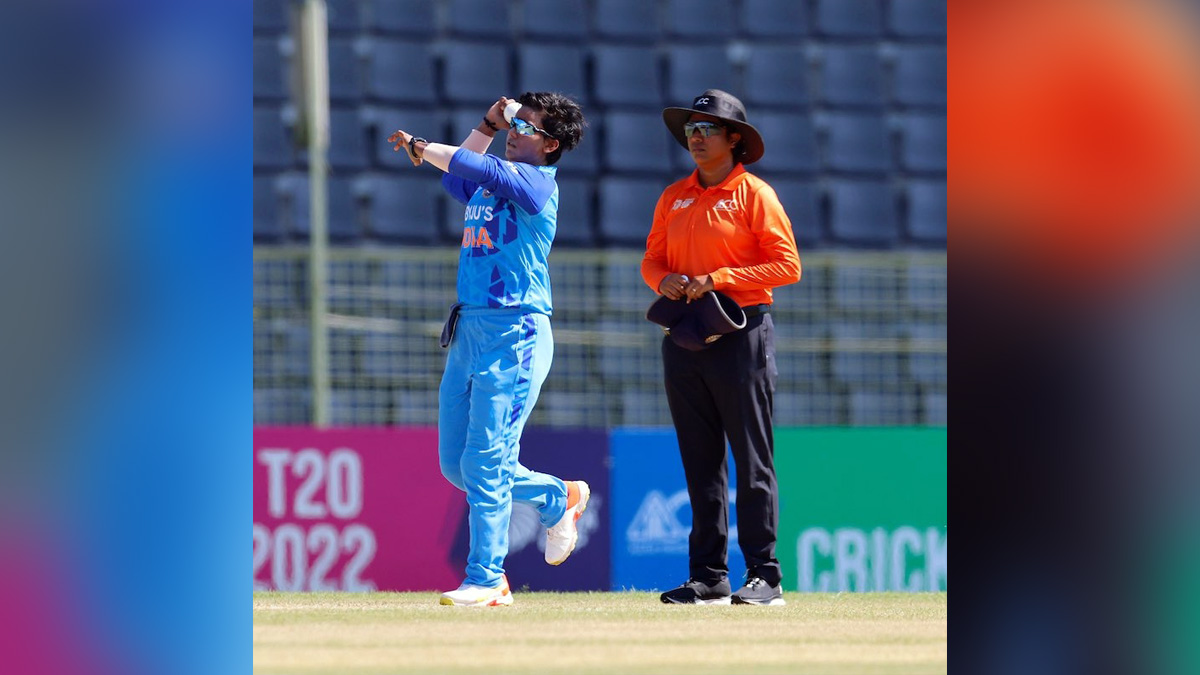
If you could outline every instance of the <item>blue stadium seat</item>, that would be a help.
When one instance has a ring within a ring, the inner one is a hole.
[[[742,9],[743,31],[748,38],[784,38],[793,39],[805,37],[809,31],[808,0],[744,0]]]
[[[854,391],[850,394],[849,409],[849,425],[854,426],[910,426],[916,424],[917,420],[915,405],[915,397],[900,391]]]
[[[596,243],[593,224],[593,192],[592,181],[587,179],[558,178],[559,194],[558,222],[554,244],[578,247],[592,247]]]
[[[425,0],[373,0],[372,10],[369,14],[369,26],[380,33],[391,33],[424,38],[436,33],[437,27],[435,12],[436,3]]]
[[[728,0],[666,0],[665,13],[665,27],[668,37],[695,42],[700,41],[722,41],[734,37],[737,21],[734,4]]]
[[[597,35],[603,39],[620,40],[630,40],[645,44],[654,42],[660,35],[660,25],[658,13],[658,3],[644,0],[594,0],[593,5],[594,12],[592,25]]]
[[[758,106],[777,106],[792,109],[808,106],[810,102],[809,89],[809,61],[804,47],[797,45],[764,45],[752,47],[745,70],[745,95],[743,99],[752,116]]]
[[[648,111],[640,112],[622,112],[612,111],[603,118],[604,140],[598,144],[602,146],[603,167],[606,171],[619,173],[644,171],[662,173],[671,171],[670,152],[678,145],[663,123],[661,113]]]
[[[339,243],[352,243],[361,239],[362,233],[353,179],[330,175],[327,179],[327,195],[328,209],[327,232],[329,241]],[[309,177],[305,174],[296,173],[281,177],[279,183],[281,190],[284,221],[291,236],[298,239],[308,239],[311,230]]]
[[[898,271],[895,267],[857,264],[848,261],[829,270],[830,305],[835,311],[833,315],[860,316],[865,313],[877,316],[895,313],[902,307],[901,286],[898,282]],[[867,326],[874,326],[873,330],[881,330],[880,326],[891,326],[892,322],[883,323],[867,322]],[[901,334],[897,330],[889,329],[888,337],[895,337]]]
[[[362,7],[366,0],[326,0],[328,29],[330,34],[347,33],[353,33],[359,31],[362,26]]]
[[[734,69],[724,46],[672,45],[668,52],[668,99],[672,105],[690,105],[691,101],[707,89],[714,88],[735,93]]]
[[[880,56],[875,46],[828,46],[820,51],[821,99],[823,103],[836,107],[881,107],[884,102],[884,79]]]
[[[331,166],[336,170],[361,170],[367,167],[367,153],[365,132],[358,109],[336,109],[330,111],[330,145],[328,158]]]
[[[795,112],[773,112],[751,113],[750,120],[762,135],[766,150],[761,160],[752,166],[754,171],[761,170],[765,172],[815,172],[819,167],[819,155],[816,137],[811,117],[805,110]]]
[[[910,349],[907,360],[908,374],[914,381],[926,386],[945,386],[947,382],[947,355],[945,351],[929,351],[925,349]],[[921,343],[927,343],[921,346],[932,347],[932,343],[940,341],[944,344],[947,339],[947,327],[945,323],[919,323],[907,327],[912,348]]]
[[[899,241],[899,231],[896,214],[896,208],[891,186],[885,181],[861,181],[837,180],[830,183],[830,230],[832,237],[841,243],[873,247],[892,247]]]
[[[371,142],[371,151],[376,165],[396,169],[411,169],[412,165],[405,152],[393,151],[393,144],[387,142],[387,138],[397,130],[401,129],[436,142],[451,144],[459,144],[463,139],[451,138],[447,136],[445,126],[441,115],[438,111],[417,109],[378,108],[370,111],[371,127],[375,130]]]
[[[947,309],[947,276],[945,263],[931,264],[921,261],[914,261],[907,266],[903,302],[917,311],[935,314],[944,314]]]
[[[283,64],[277,38],[254,38],[253,43],[253,95],[255,99],[264,99],[279,100],[287,97],[287,90]]]
[[[794,393],[777,392],[774,397],[774,422],[776,427],[819,426],[835,426],[843,424],[837,395],[825,388],[815,388]]]
[[[943,180],[909,181],[907,195],[907,214],[908,234],[914,241],[945,246],[947,242],[947,198],[946,185]]]
[[[253,163],[256,168],[283,169],[291,166],[295,159],[295,151],[292,146],[290,132],[284,122],[279,109],[267,107],[255,107],[253,114]]]
[[[582,104],[586,99],[587,93],[585,53],[581,46],[572,45],[521,44],[517,50],[518,69],[516,89],[507,96],[516,96],[525,91],[556,91],[567,95]]]
[[[446,16],[448,20],[447,29],[451,35],[476,38],[487,38],[493,43],[507,43],[510,39],[511,27],[508,8],[510,3],[491,0],[448,0]]]
[[[442,92],[446,101],[455,104],[478,104],[483,106],[479,113],[481,117],[489,104],[493,103],[502,95],[517,95],[512,92],[510,73],[510,52],[505,44],[485,43],[451,42],[445,44],[444,57],[444,73],[442,83]]]
[[[430,43],[388,39],[374,39],[363,43],[368,57],[367,95],[372,98],[390,101],[398,101],[429,106],[436,100],[434,59]]]
[[[253,25],[254,31],[275,34],[285,33],[288,29],[287,16],[287,0],[253,0]]]
[[[826,139],[825,165],[830,170],[842,172],[871,173],[884,173],[892,169],[891,152],[891,141],[886,119],[882,115],[854,113],[829,114],[822,118]]]
[[[895,342],[899,347],[898,332],[891,324],[883,325],[866,324],[859,322],[835,322],[830,326],[832,351],[830,362],[830,375],[835,383],[852,387],[878,389],[898,387],[903,379],[899,351],[876,348],[871,342]]]
[[[283,238],[284,232],[279,220],[278,205],[278,195],[276,190],[275,179],[273,175],[253,176],[253,236],[255,242],[276,242]]]
[[[657,53],[652,47],[597,44],[593,48],[594,78],[593,93],[599,103],[609,106],[643,106],[657,108],[663,107],[661,75]],[[688,103],[699,92],[687,94]]]
[[[900,38],[919,38],[934,39],[946,37],[947,0],[889,0],[889,21],[890,33]]]
[[[904,170],[918,172],[946,172],[946,118],[944,114],[929,115],[925,114],[910,114],[900,117],[901,141],[900,163]]]
[[[590,177],[596,175],[599,169],[599,149],[600,143],[596,119],[591,119],[585,128],[584,137],[574,150],[562,153],[556,165],[559,169],[559,175],[585,176]]]
[[[616,246],[644,247],[649,233],[656,204],[667,183],[660,179],[635,178],[612,176],[604,176],[599,183],[599,232],[601,245]]]
[[[302,296],[307,280],[306,261],[299,259],[264,259],[253,262],[253,273],[254,281],[253,302],[254,306],[272,315],[295,316],[303,312]],[[255,322],[255,330],[257,334],[259,323]]]
[[[922,424],[929,426],[946,426],[948,419],[948,398],[946,393],[942,392],[930,392],[923,393],[921,398],[923,413]]]
[[[344,38],[331,38],[328,42],[329,70],[329,93],[331,100],[346,103],[356,103],[363,97],[363,84],[362,63],[352,39]]]
[[[893,73],[893,87],[892,98],[895,103],[904,106],[933,106],[944,107],[946,103],[946,50],[944,46],[901,45],[897,49]]]
[[[816,13],[816,25],[818,33],[826,37],[837,38],[879,38],[883,33],[883,15],[880,0],[817,0]]]
[[[374,238],[386,241],[419,244],[432,244],[438,239],[438,194],[441,182],[426,175],[401,177],[382,175],[368,176],[363,182],[364,192],[368,203],[367,214],[368,233]]]
[[[585,0],[525,0],[522,4],[522,30],[523,36],[540,40],[555,40],[568,41],[579,44],[586,40],[588,33],[588,19]]]
[[[311,423],[311,391],[303,388],[255,388],[253,394],[253,417],[255,425],[296,425]]]
[[[775,191],[791,222],[793,233],[803,254],[803,249],[818,244],[824,237],[820,205],[820,190],[814,183],[808,180],[768,175],[761,175]]]
[[[280,326],[280,339],[277,347],[272,355],[274,363],[273,372],[295,377],[308,377],[311,372],[311,330],[309,324],[304,321],[289,321],[284,325]]]

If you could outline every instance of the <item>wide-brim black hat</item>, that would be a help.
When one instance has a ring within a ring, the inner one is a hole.
[[[662,295],[648,308],[647,319],[662,326],[673,341],[681,347],[694,351],[705,349],[723,335],[742,329],[747,325],[747,318],[743,310],[732,298],[718,291],[710,291],[690,303],[683,299],[674,300]]]
[[[741,141],[735,150],[734,160],[746,164],[750,164],[759,160],[763,156],[765,149],[761,135],[757,129],[746,122],[745,107],[739,99],[725,91],[710,88],[694,99],[691,108],[669,107],[662,112],[664,123],[681,146],[688,149],[688,143],[684,133],[684,125],[693,113],[702,113],[719,118],[741,135]]]

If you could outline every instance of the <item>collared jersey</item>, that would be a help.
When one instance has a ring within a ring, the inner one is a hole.
[[[747,172],[739,162],[721,184],[707,188],[700,185],[697,172],[665,188],[657,204],[641,269],[644,280],[656,293],[663,278],[669,274],[710,275],[715,289],[729,295],[741,306],[772,303],[772,288],[799,281],[801,265],[790,221],[772,188],[765,181]]]
[[[460,149],[454,154],[443,180],[443,188],[458,201],[466,205],[457,280],[457,300],[467,306],[520,309],[552,315],[552,297],[547,258],[557,229],[558,187],[555,179],[557,167],[529,165]]]

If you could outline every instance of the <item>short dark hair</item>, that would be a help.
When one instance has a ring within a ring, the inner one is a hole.
[[[559,141],[559,147],[553,152],[547,155],[547,165],[556,164],[564,150],[569,151],[577,147],[583,136],[583,130],[587,124],[580,106],[577,102],[566,96],[555,92],[525,92],[520,95],[518,99],[522,106],[526,106],[543,113],[543,121],[542,126],[549,135]]]

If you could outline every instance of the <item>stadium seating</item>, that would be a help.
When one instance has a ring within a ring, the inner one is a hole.
[[[510,36],[509,3],[492,0],[448,0],[446,15],[448,21],[447,29],[450,34],[455,36],[475,38],[485,38],[494,43],[507,42]]]
[[[577,45],[541,44],[522,44],[517,49],[518,68],[516,88],[508,96],[516,96],[525,91],[554,91],[565,94],[582,103],[588,99],[588,91],[586,79],[586,61],[584,49]]]
[[[895,103],[901,106],[928,106],[944,107],[946,103],[946,50],[944,46],[904,45],[897,48],[893,72],[893,85],[892,98]]]
[[[361,239],[362,235],[353,179],[330,175],[327,179],[327,199],[328,207],[327,234],[330,241],[338,243],[350,243]],[[282,198],[281,211],[286,229],[292,238],[304,240],[310,236],[310,182],[307,174],[297,173],[282,176],[278,182]]]
[[[667,0],[664,10],[665,30],[668,37],[690,42],[711,41],[721,41],[734,37],[737,26],[737,17],[734,4],[726,0]]]
[[[910,398],[897,391],[886,392],[866,391],[853,391],[850,396],[849,415],[849,425],[854,426],[909,426],[917,423],[917,415]]]
[[[253,28],[256,33],[261,32],[275,34],[286,32],[288,27],[287,20],[287,0],[253,0]]]
[[[438,224],[439,212],[437,195],[440,190],[440,183],[436,178],[427,174],[402,176],[386,175],[374,175],[364,178],[362,187],[367,204],[367,229],[370,234],[379,239],[393,242],[419,244],[432,244],[439,239]]]
[[[820,242],[824,235],[820,205],[820,190],[812,181],[778,176],[763,175],[762,177],[771,185],[791,222],[794,235],[800,248],[804,249]]]
[[[559,188],[559,204],[556,236],[554,241],[556,246],[561,245],[577,247],[593,247],[596,243],[592,216],[594,196],[592,181],[585,179],[559,177],[557,181]]]
[[[346,38],[331,38],[328,43],[329,59],[329,91],[331,100],[340,103],[356,103],[363,97],[363,87],[362,62],[353,40]]]
[[[808,106],[811,102],[809,91],[809,62],[806,49],[799,45],[760,45],[751,48],[744,74],[744,95],[742,99],[752,118],[760,106],[776,106],[794,109]]]
[[[436,31],[435,3],[425,0],[373,0],[371,10],[368,14],[370,27],[378,32],[399,34],[422,38],[426,38]]]
[[[945,323],[937,324],[920,323],[908,326],[909,338],[915,342],[927,343],[909,352],[907,360],[907,373],[917,383],[928,386],[945,385],[947,381],[947,356],[944,350],[934,351],[931,344],[939,341],[944,342],[947,338],[947,327]]]
[[[762,159],[753,166],[753,171],[773,172],[810,173],[815,172],[819,166],[819,154],[816,135],[810,115],[803,110],[796,112],[765,112],[752,115],[751,120],[762,136],[766,148]]]
[[[837,241],[844,244],[872,247],[891,247],[899,241],[895,202],[891,187],[886,181],[872,180],[837,180],[830,183],[830,234]]]
[[[280,109],[271,107],[256,107],[253,112],[253,163],[255,168],[282,169],[289,168],[295,160],[295,152],[292,146],[288,127],[284,123]]]
[[[947,0],[892,0],[888,3],[889,31],[892,35],[903,38],[916,38],[937,39],[944,38],[946,34],[946,16]]]
[[[607,176],[599,180],[599,228],[600,244],[610,246],[645,246],[646,238],[649,233],[657,200],[666,186],[665,181],[642,178]]]
[[[746,37],[753,39],[759,38],[778,39],[794,39],[802,38],[808,34],[809,30],[808,0],[744,0],[741,13],[742,19],[742,30]]]
[[[880,0],[816,0],[816,29],[820,35],[831,38],[879,38],[883,31],[883,14]]]
[[[618,173],[646,171],[663,173],[671,171],[670,154],[676,143],[663,123],[661,113],[650,111],[610,112],[604,117],[603,126],[604,130],[601,153],[604,171]]]
[[[820,66],[820,86],[821,102],[832,107],[882,107],[884,103],[884,75],[880,57],[876,46],[828,46],[818,51]]]
[[[278,197],[275,182],[275,177],[271,175],[257,176],[253,177],[253,235],[255,243],[268,243],[277,242],[284,237],[284,231],[280,222],[278,210]]]
[[[947,199],[946,184],[944,180],[909,181],[907,193],[907,221],[909,237],[917,242],[945,246],[947,239]]]
[[[352,33],[358,31],[362,25],[362,6],[366,4],[364,0],[326,0],[328,29],[331,34],[344,33]]]
[[[882,115],[857,113],[841,113],[824,116],[821,121],[826,140],[825,166],[832,171],[882,174],[892,169],[890,136],[886,119]]]
[[[508,47],[503,44],[462,42],[446,42],[443,51],[444,72],[441,91],[446,102],[458,105],[471,103],[484,105],[480,115],[505,92],[512,92],[510,72],[510,55]]]
[[[722,45],[699,45],[671,45],[667,53],[668,69],[668,99],[671,105],[689,105],[693,99],[709,88],[721,89],[732,93],[736,91],[733,65],[728,58],[726,47]]]
[[[405,152],[393,151],[393,144],[387,143],[387,138],[399,128],[433,141],[454,144],[460,143],[463,139],[447,136],[443,116],[437,110],[398,108],[377,108],[369,111],[369,128],[373,132],[367,135],[370,142],[370,152],[376,165],[392,169],[405,170],[411,169],[412,165]]]
[[[592,25],[597,37],[608,40],[627,40],[642,43],[652,42],[660,36],[660,26],[658,12],[658,3],[644,0],[594,0]]]
[[[255,99],[263,99],[280,100],[287,96],[287,90],[283,62],[277,38],[254,38],[253,43],[253,93]]]
[[[598,44],[593,47],[593,64],[594,72],[593,95],[600,104],[612,106],[641,106],[662,108],[662,79],[656,51],[652,47]],[[688,102],[697,94],[688,94]]]
[[[434,58],[430,43],[384,38],[363,41],[367,62],[366,91],[370,98],[388,101],[395,101],[428,106],[436,102]]]
[[[330,137],[329,160],[330,166],[339,171],[357,171],[365,169],[368,165],[365,130],[363,126],[358,108],[351,109],[338,109],[330,111]]]
[[[900,161],[902,169],[912,172],[946,172],[946,118],[944,114],[927,114],[915,113],[902,116],[898,121],[901,132],[901,144]]]
[[[577,45],[587,38],[588,32],[587,14],[585,7],[585,0],[525,0],[521,5],[521,31],[523,36],[541,41],[568,41]]]
[[[921,399],[923,414],[922,423],[926,425],[933,425],[944,426],[947,424],[948,406],[948,398],[946,393],[942,393],[931,391],[923,393]]]

